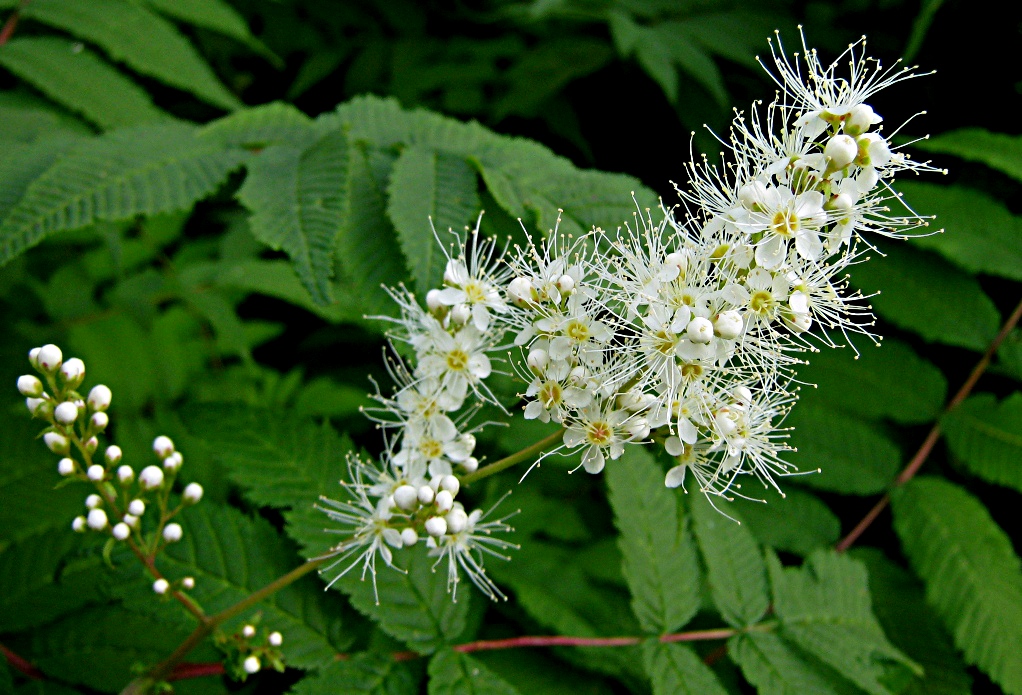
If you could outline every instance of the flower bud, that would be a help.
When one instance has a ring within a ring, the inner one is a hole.
[[[746,386],[738,385],[732,391],[732,395],[736,401],[738,403],[744,406],[751,404],[753,396],[752,391]]]
[[[471,473],[478,469],[479,465],[479,461],[475,456],[470,456],[463,461],[459,464],[463,470],[467,473]]]
[[[441,291],[438,289],[431,289],[426,293],[425,302],[426,300],[427,309],[432,313],[436,313],[443,310],[444,306],[441,300]]]
[[[199,483],[191,482],[183,489],[183,500],[185,504],[192,505],[197,504],[202,499],[204,492],[203,488]]]
[[[531,282],[527,278],[521,277],[515,277],[509,284],[506,293],[510,300],[515,304],[521,306],[532,303],[533,299]]]
[[[274,647],[278,647],[282,645],[283,640],[282,636],[280,632],[274,631],[268,636],[267,640],[270,645]]]
[[[83,516],[77,516],[72,522],[72,530],[78,533],[82,533],[86,530],[87,526],[87,519]]]
[[[91,510],[100,507],[102,504],[102,498],[97,494],[94,493],[87,496],[85,501],[85,505],[87,509]]]
[[[767,190],[765,185],[759,181],[753,181],[739,188],[738,195],[739,200],[745,208],[752,209],[767,197]]]
[[[164,459],[174,452],[174,445],[171,438],[161,435],[154,439],[153,444],[153,450],[160,459]]]
[[[639,418],[627,425],[627,431],[629,434],[629,439],[632,441],[638,441],[646,439],[649,435],[651,430],[648,420],[645,418]]]
[[[92,388],[87,399],[88,406],[95,411],[106,411],[110,404],[112,397],[112,392],[107,386],[100,384]]]
[[[164,469],[169,473],[174,474],[180,469],[183,464],[183,455],[177,451],[173,451],[164,459],[163,464]]]
[[[840,134],[832,137],[827,144],[823,155],[830,160],[829,166],[830,170],[834,171],[845,168],[855,160],[858,154],[858,146],[855,140],[847,134]]]
[[[31,365],[34,369],[39,369],[38,356],[41,351],[41,347],[35,347],[30,350],[28,354],[28,358]]]
[[[456,476],[450,475],[445,475],[440,482],[440,488],[445,491],[449,492],[454,497],[456,497],[460,489],[460,481]]]
[[[546,369],[549,363],[549,356],[546,350],[538,348],[533,348],[530,352],[527,358],[527,362],[530,368],[538,372],[541,372]]]
[[[54,419],[59,423],[63,425],[70,425],[74,423],[78,415],[78,408],[73,402],[64,402],[57,405],[54,410]]]
[[[122,517],[122,522],[128,525],[129,527],[134,528],[137,526],[139,519],[138,517],[130,514],[124,514]]]
[[[153,582],[152,588],[155,593],[159,595],[164,595],[168,591],[169,587],[169,583],[166,579],[160,578]]]
[[[86,451],[90,454],[94,453],[98,449],[99,441],[97,437],[93,436],[86,440],[84,444]]]
[[[122,458],[123,453],[120,447],[116,445],[109,445],[105,451],[105,460],[112,465],[119,463]]]
[[[136,517],[140,517],[145,513],[146,505],[141,499],[134,499],[129,504],[127,509],[128,513]]]
[[[44,390],[42,382],[35,375],[21,375],[17,381],[17,388],[22,395],[30,397],[37,397],[41,396]]]
[[[66,437],[56,432],[48,432],[44,434],[43,440],[46,446],[54,453],[64,455],[69,452],[69,443]]]
[[[26,400],[26,406],[29,412],[35,417],[44,418],[45,416],[45,406],[49,406],[46,400],[42,398],[28,397]]]
[[[256,632],[256,628],[252,625],[248,624],[243,627],[242,632],[242,636],[247,639],[250,639],[255,636]]]
[[[447,521],[442,517],[430,517],[425,523],[424,527],[427,533],[431,536],[438,538],[446,534],[447,530]]]
[[[723,339],[728,340],[734,340],[740,336],[743,328],[743,320],[741,314],[735,310],[728,310],[717,315],[714,322],[714,330],[717,335]]]
[[[460,326],[466,324],[471,318],[471,308],[466,304],[459,304],[454,306],[450,314],[451,320],[454,324]]]
[[[446,512],[452,510],[454,501],[453,496],[448,490],[441,490],[436,494],[435,503],[440,512]]]
[[[87,523],[89,527],[94,530],[103,530],[108,524],[108,519],[105,511],[99,508],[95,508],[90,510],[87,516]]]
[[[730,410],[724,408],[715,415],[714,420],[719,431],[725,436],[733,434],[737,431],[737,424],[730,416]]]
[[[178,523],[170,523],[164,527],[162,535],[165,541],[171,543],[180,541],[183,535],[183,529]]]
[[[445,518],[447,525],[447,532],[451,534],[460,533],[466,529],[468,524],[468,517],[462,508],[454,508],[449,512]]]
[[[58,473],[63,476],[67,476],[75,473],[76,465],[73,459],[65,457],[58,462]]]
[[[844,131],[850,135],[856,136],[861,134],[868,130],[870,126],[882,122],[882,118],[874,112],[872,108],[867,104],[859,104],[851,109],[846,116],[844,123]]]
[[[134,472],[131,466],[127,465],[123,465],[117,468],[117,477],[121,484],[124,485],[130,484],[134,478]]]
[[[109,416],[104,412],[96,412],[91,416],[90,422],[93,429],[97,431],[103,431],[109,425]]]
[[[246,673],[250,674],[254,674],[260,671],[261,667],[261,663],[258,657],[254,655],[250,655],[243,661],[243,667]]]
[[[688,337],[692,342],[704,344],[710,343],[713,339],[714,333],[714,328],[712,323],[706,318],[697,316],[690,321],[687,327],[686,332]]]
[[[98,464],[94,464],[88,467],[87,474],[90,481],[97,482],[102,481],[105,477],[106,472],[104,467]]]
[[[398,487],[394,492],[393,497],[396,505],[403,510],[410,511],[417,506],[417,496],[418,492],[415,487],[406,484]]]
[[[688,255],[680,252],[672,252],[665,257],[664,261],[664,265],[678,268],[679,274],[683,275],[687,272]]]
[[[112,532],[113,537],[119,541],[125,540],[129,537],[131,530],[130,528],[125,522],[120,522],[113,527]]]
[[[53,344],[49,344],[42,347],[36,357],[36,361],[41,371],[52,373],[56,372],[61,367],[63,358],[60,348]]]
[[[417,493],[418,497],[420,503],[426,505],[432,503],[435,497],[435,491],[428,485],[419,486]]]
[[[575,280],[570,276],[565,274],[560,276],[557,280],[555,284],[561,294],[566,296],[574,290],[575,284]]]
[[[414,528],[409,527],[401,530],[401,539],[404,546],[409,547],[414,546],[418,541],[419,537]]]
[[[80,358],[71,358],[64,363],[60,369],[61,375],[67,385],[72,388],[76,388],[84,380],[85,374],[85,364]]]
[[[184,589],[189,590],[193,589],[195,586],[195,581],[194,577],[186,576],[181,580],[181,584]]]
[[[152,490],[161,487],[164,481],[164,475],[163,470],[156,466],[153,465],[143,468],[139,475],[139,484],[145,490]]]

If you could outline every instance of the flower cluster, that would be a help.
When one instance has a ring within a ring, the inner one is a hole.
[[[184,459],[169,437],[155,437],[152,448],[160,464],[144,466],[137,474],[132,466],[122,462],[123,452],[117,445],[109,444],[99,455],[100,441],[110,422],[107,412],[112,399],[112,391],[105,385],[94,386],[85,397],[79,391],[85,379],[85,365],[80,358],[64,359],[59,346],[51,344],[32,349],[29,354],[29,362],[39,375],[22,375],[16,385],[26,399],[27,408],[34,417],[48,423],[43,435],[44,444],[60,458],[56,469],[68,482],[77,481],[91,485],[95,491],[86,497],[84,514],[76,517],[71,525],[75,532],[108,534],[110,543],[127,542],[141,557],[154,558],[166,544],[180,541],[183,535],[182,525],[172,521],[184,507],[199,503],[204,489],[194,482],[185,486],[178,503],[172,509],[170,495]],[[153,591],[161,596],[171,590],[194,588],[194,578],[186,577],[172,584],[158,575],[153,584]],[[148,510],[156,510],[154,524],[144,522]]]
[[[490,534],[507,528],[503,521],[483,523],[480,510],[467,513],[455,499],[463,476],[479,477],[471,419],[484,402],[505,408],[485,384],[496,360],[505,360],[527,385],[522,395],[525,418],[563,426],[559,446],[545,454],[579,455],[579,467],[596,474],[632,445],[655,443],[673,460],[664,484],[684,487],[689,476],[702,494],[732,498],[750,475],[765,487],[797,469],[786,458],[788,430],[781,424],[796,400],[795,371],[805,353],[847,342],[855,332],[876,343],[867,299],[846,285],[846,269],[864,260],[871,233],[900,238],[929,222],[903,205],[889,183],[899,172],[937,171],[908,157],[881,132],[883,120],[867,102],[879,90],[915,75],[909,68],[886,69],[865,55],[865,40],[852,44],[836,62],[826,66],[806,47],[801,61],[785,58],[778,39],[772,76],[781,89],[773,102],[736,115],[719,165],[704,158],[688,164],[688,184],[679,190],[681,206],[642,211],[614,232],[596,228],[577,237],[554,231],[513,250],[479,236],[479,225],[448,252],[443,287],[426,292],[424,306],[404,287],[390,291],[401,310],[390,336],[395,345],[387,364],[396,384],[394,395],[375,394],[378,405],[367,412],[385,431],[386,445],[381,467],[352,456],[347,501],[324,501],[323,510],[342,525],[346,539],[332,551],[342,575],[357,565],[375,578],[376,555],[392,566],[394,549],[416,545],[424,534],[438,563],[447,557],[452,590],[462,569],[491,598],[501,595],[482,569],[482,557],[512,547]],[[837,75],[847,61],[851,77]]]
[[[280,650],[284,636],[278,631],[267,632],[263,630],[261,636],[257,626],[261,615],[257,615],[253,621],[242,626],[240,630],[230,635],[218,631],[214,638],[216,645],[225,655],[225,670],[235,680],[242,681],[268,667],[280,672],[284,672],[285,666]]]

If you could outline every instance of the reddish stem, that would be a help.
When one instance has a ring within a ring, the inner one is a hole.
[[[192,663],[184,662],[176,665],[174,669],[167,678],[168,681],[174,681],[209,676],[216,676],[223,675],[225,672],[222,662]]]
[[[0,653],[4,656],[11,667],[30,679],[37,680],[41,680],[45,679],[45,674],[30,662],[12,651],[4,645],[0,644]]]
[[[966,399],[988,367],[995,353],[1005,339],[1022,318],[1022,300],[1013,312],[989,346],[966,380],[944,410],[944,414],[951,412]],[[899,487],[911,480],[925,462],[942,434],[939,420],[932,428],[919,449],[902,472],[896,478],[894,486]],[[864,517],[835,547],[836,552],[843,552],[853,545],[877,518],[890,502],[890,494],[885,494],[869,511]]]
[[[22,0],[21,5],[15,10],[11,14],[0,30],[0,46],[4,45],[9,41],[17,26],[21,12],[24,8],[28,4],[29,0]]]

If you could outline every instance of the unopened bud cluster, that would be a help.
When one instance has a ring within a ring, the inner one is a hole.
[[[26,398],[26,405],[35,418],[46,421],[48,426],[43,435],[44,444],[59,457],[56,471],[67,480],[89,483],[95,491],[86,497],[84,513],[73,520],[71,526],[77,532],[95,532],[109,535],[112,542],[130,542],[147,555],[154,556],[164,544],[180,541],[184,533],[181,525],[171,521],[184,506],[195,504],[202,498],[203,489],[197,482],[186,485],[177,507],[170,508],[170,494],[184,459],[167,436],[158,436],[152,444],[159,464],[144,466],[137,474],[132,466],[124,462],[122,449],[113,443],[102,448],[100,439],[111,422],[107,412],[112,400],[111,390],[105,385],[96,385],[86,394],[79,392],[85,377],[85,364],[78,358],[64,359],[60,348],[52,344],[30,350],[29,360],[38,375],[22,375],[17,382],[17,388]],[[153,585],[154,593],[165,594],[173,587],[164,579],[158,578]],[[194,579],[186,578],[178,583],[178,588],[188,589],[194,587]],[[147,510],[154,510],[152,523],[145,522]]]
[[[486,385],[494,360],[507,360],[524,382],[524,418],[561,424],[564,438],[553,452],[579,456],[579,466],[595,474],[633,445],[655,444],[675,461],[664,477],[667,487],[683,486],[690,475],[702,493],[730,498],[751,475],[765,486],[797,470],[786,457],[788,430],[780,425],[796,400],[795,371],[806,353],[836,345],[834,338],[858,332],[874,343],[872,311],[861,294],[848,288],[846,271],[871,249],[868,233],[900,238],[929,222],[904,206],[889,183],[900,172],[937,171],[902,154],[880,131],[883,120],[867,102],[879,90],[914,76],[909,68],[885,69],[865,55],[865,39],[851,45],[835,63],[826,66],[806,47],[797,65],[784,55],[778,42],[771,76],[780,88],[776,101],[735,116],[722,162],[692,161],[679,207],[640,211],[620,229],[567,234],[557,225],[545,238],[511,249],[479,236],[479,226],[448,251],[442,287],[428,291],[422,300],[403,287],[390,292],[401,309],[390,338],[406,345],[387,361],[396,384],[393,396],[376,395],[379,406],[368,411],[388,435],[382,468],[353,456],[348,502],[329,502],[323,509],[350,528],[353,537],[337,546],[338,562],[374,573],[377,553],[390,565],[393,551],[427,538],[433,555],[447,554],[454,575],[460,565],[490,597],[499,594],[482,570],[483,554],[497,555],[493,539],[454,500],[458,486],[441,498],[447,479],[477,468],[470,418],[486,403],[505,408]],[[837,74],[850,63],[850,77]]]
[[[219,633],[215,638],[217,645],[227,656],[226,664],[229,674],[237,680],[242,681],[266,668],[272,668],[280,672],[284,671],[285,667],[280,649],[284,640],[283,636],[279,631],[263,632],[263,637],[257,639],[259,632],[256,624],[249,623],[244,625],[239,631],[229,636]]]

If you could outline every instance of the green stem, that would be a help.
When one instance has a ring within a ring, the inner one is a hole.
[[[563,437],[564,430],[561,429],[539,441],[513,454],[481,468],[471,473],[461,477],[461,483],[470,484],[511,467],[538,454],[552,445],[560,441]]]

